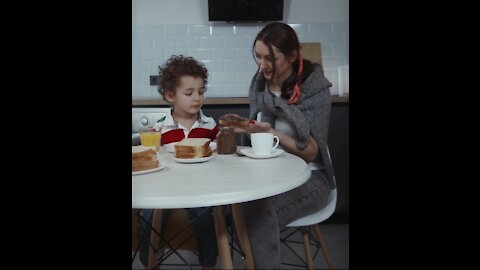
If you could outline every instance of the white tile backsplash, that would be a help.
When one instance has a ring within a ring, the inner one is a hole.
[[[253,54],[251,45],[249,46],[238,48],[236,48],[236,59],[249,59],[253,61]]]
[[[234,26],[234,32],[236,35],[251,36],[256,36],[256,35],[259,31],[257,27],[255,25],[254,27],[250,26],[249,26],[238,25]]]
[[[243,71],[247,70],[247,60],[225,60],[225,71]]]
[[[235,81],[235,73],[233,72],[215,72],[211,74],[211,79],[213,76],[212,84],[218,84],[216,83],[223,84],[234,83]]]
[[[187,30],[189,26],[190,25],[165,25],[165,35],[166,37],[173,36],[186,36],[188,32]]]
[[[309,24],[308,25],[309,33],[315,33],[324,34],[332,32],[333,26],[335,24],[325,23],[311,23]]]
[[[153,39],[153,46],[156,48],[170,48],[175,47],[176,43],[174,38],[173,38],[155,37]]]
[[[205,64],[209,72],[207,97],[247,97],[249,85],[251,78],[258,68],[252,57],[252,41],[265,23],[227,24],[218,24],[212,23],[212,25],[205,24],[197,25],[189,24],[132,26],[132,98],[161,98],[155,86],[149,86],[149,76],[158,74],[158,67],[164,64],[169,57],[174,54],[182,54],[194,57]],[[348,23],[289,23],[298,33],[300,42],[321,42],[325,74],[332,83],[331,95],[338,94],[338,66],[349,65],[348,42]]]
[[[200,47],[214,48],[223,47],[224,47],[225,41],[225,37],[204,37],[200,38]]]
[[[224,70],[224,62],[220,60],[219,61],[209,60],[202,60],[203,63],[207,69],[209,73],[214,72],[223,72]]]
[[[254,71],[247,71],[245,72],[235,72],[236,77],[235,78],[235,82],[237,83],[241,83],[250,82],[252,78],[255,73]]]
[[[189,48],[188,51],[187,55],[192,57],[196,59],[197,60],[208,60],[212,59],[212,49],[208,48]]]
[[[232,25],[226,25],[224,26],[211,26],[212,28],[212,35],[215,36],[232,36],[234,33],[234,26]]]
[[[170,49],[165,49],[164,54],[164,61],[161,62],[162,66],[171,55],[188,55],[189,53],[189,49],[187,48],[168,48]],[[198,59],[196,60],[200,60],[202,59]]]
[[[141,49],[146,48],[152,48],[153,46],[153,41],[151,37],[149,37],[139,36],[137,35],[132,37],[132,43],[133,47]]]
[[[164,56],[165,49],[161,48],[147,48],[140,50],[140,58],[138,59],[133,59],[133,62],[136,62],[136,60],[140,60],[144,61],[144,63],[148,62],[152,60],[160,60],[164,58],[163,54]],[[135,71],[135,65],[133,70]]]
[[[230,59],[235,59],[236,57],[236,53],[235,48],[214,48],[213,51],[213,59],[217,60]]]
[[[188,27],[188,35],[191,36],[209,36],[210,34],[210,26],[208,25],[192,25]]]
[[[251,40],[250,42],[250,38],[245,36],[234,36],[226,38],[225,39],[225,46],[228,47],[245,47],[251,44],[254,38],[253,36],[251,39],[252,41]]]
[[[244,83],[246,84],[225,84],[224,87],[224,92],[226,95],[228,97],[248,97],[249,83]],[[245,96],[245,93],[247,93],[247,95]]]

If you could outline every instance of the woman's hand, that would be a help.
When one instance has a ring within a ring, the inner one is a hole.
[[[251,120],[248,126],[249,127],[244,129],[236,127],[235,126],[234,132],[239,133],[244,133],[248,134],[262,132],[268,132],[273,133],[273,129],[271,127],[270,123],[266,122],[258,122],[254,120]]]
[[[254,121],[249,124],[249,129],[251,133],[266,132],[274,133],[273,132],[273,130],[269,122],[260,122]]]

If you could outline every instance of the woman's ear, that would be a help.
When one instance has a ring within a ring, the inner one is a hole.
[[[168,102],[173,103],[174,101],[174,95],[173,91],[169,90],[168,90],[166,91],[165,92],[165,98]]]
[[[297,60],[298,54],[296,50],[293,50],[288,58],[288,59],[290,63],[294,63]]]

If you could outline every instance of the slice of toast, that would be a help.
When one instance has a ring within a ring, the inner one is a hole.
[[[151,147],[147,147],[140,145],[138,146],[132,146],[132,171],[138,171],[157,168],[159,165],[159,163],[156,156],[156,151],[154,151]]]
[[[248,128],[250,120],[248,118],[235,114],[226,114],[222,116],[221,116],[219,120],[219,124],[223,126],[231,126],[245,129]]]
[[[138,145],[136,146],[132,146],[132,157],[148,156],[152,154],[152,153],[154,154],[156,153],[155,149],[156,150],[155,146],[149,147],[147,147],[142,145]]]
[[[212,155],[212,151],[209,146],[211,140],[207,138],[186,138],[179,142],[174,145],[175,151],[175,157],[185,159],[198,158],[210,156]]]

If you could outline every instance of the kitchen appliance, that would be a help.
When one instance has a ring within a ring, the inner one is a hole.
[[[170,109],[169,107],[160,107],[140,108],[132,107],[132,145],[140,145],[140,139],[139,130],[142,128],[149,128],[153,127],[156,123],[167,115]]]

